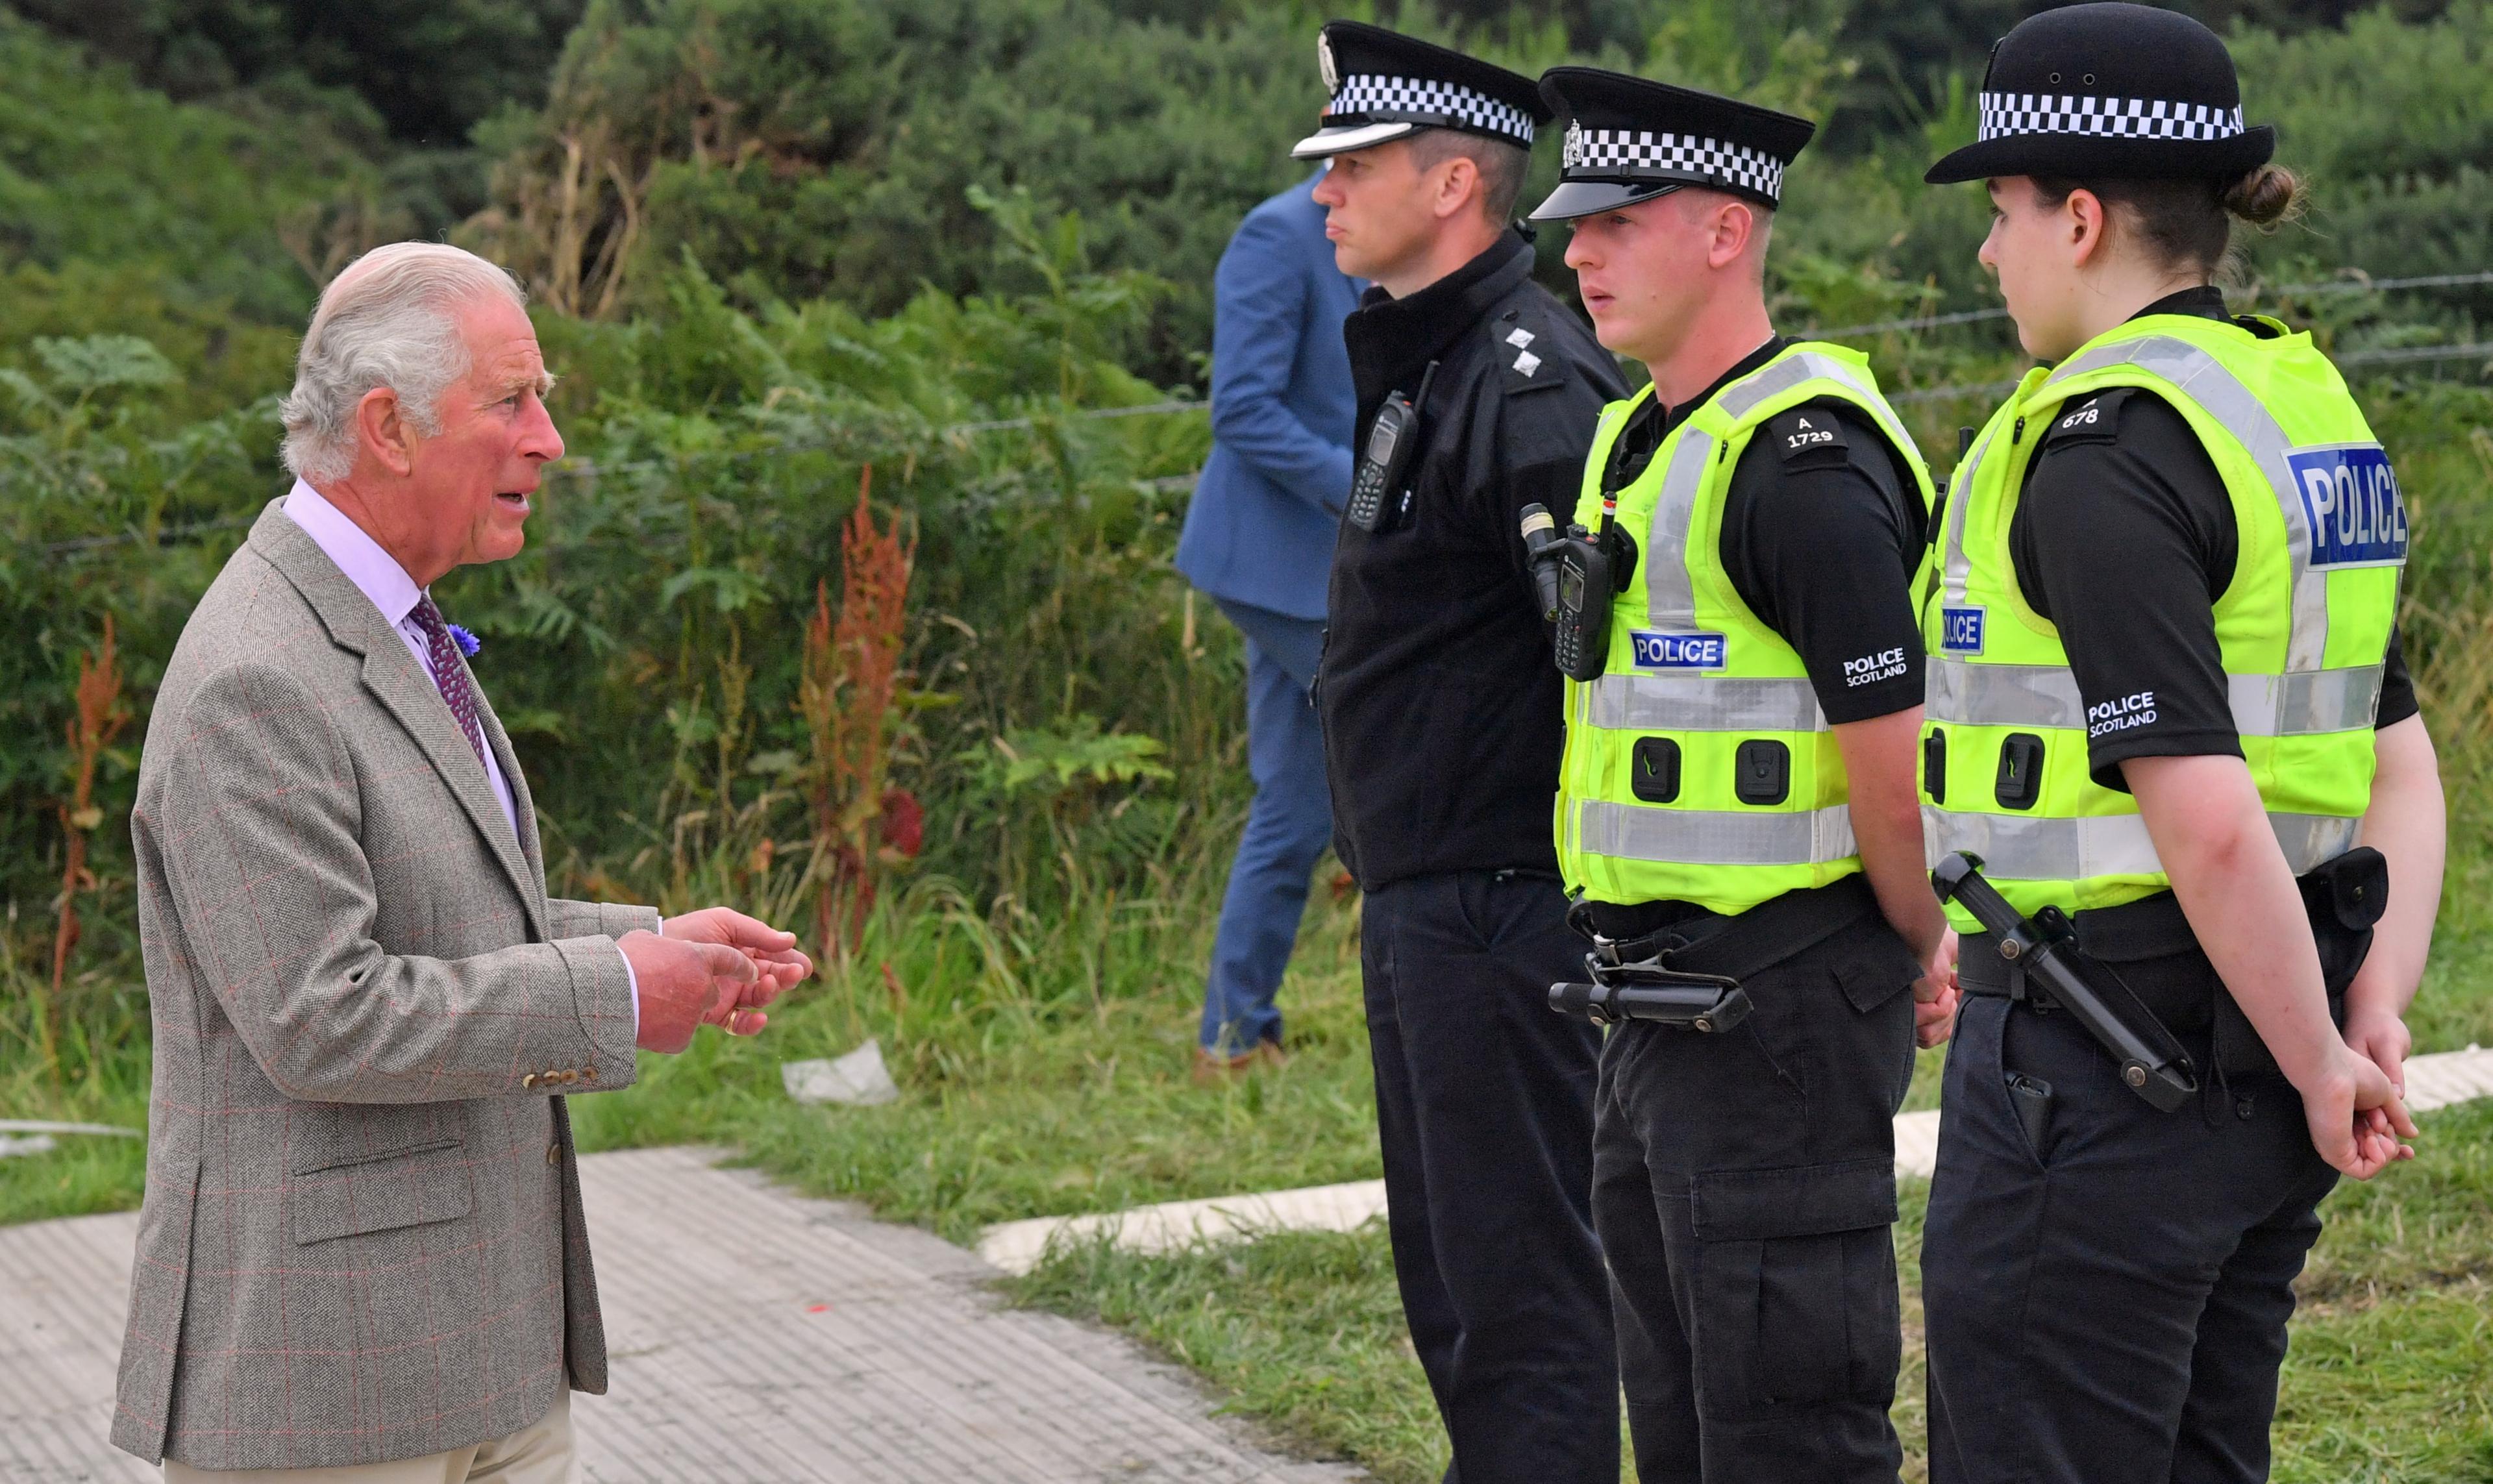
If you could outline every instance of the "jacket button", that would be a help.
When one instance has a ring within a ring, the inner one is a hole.
[[[523,1088],[533,1088],[539,1080],[536,1074],[531,1073],[524,1076],[522,1080]]]
[[[593,1063],[585,1066],[581,1071],[581,1075],[584,1080],[592,1082],[596,1080],[597,1074]]]
[[[546,1157],[549,1167],[559,1167],[561,1153],[560,1146],[557,1143],[549,1144]]]

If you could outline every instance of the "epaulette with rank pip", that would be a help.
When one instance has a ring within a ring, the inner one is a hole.
[[[1489,320],[1487,329],[1492,342],[1492,351],[1502,369],[1505,388],[1510,395],[1564,384],[1567,372],[1564,361],[1550,354],[1547,323],[1539,307],[1526,305],[1515,307]]]

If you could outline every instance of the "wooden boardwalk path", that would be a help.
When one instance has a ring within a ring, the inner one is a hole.
[[[712,1169],[704,1150],[655,1149],[586,1156],[581,1163],[614,1363],[610,1395],[574,1398],[586,1475],[594,1484],[797,1484],[801,1481],[1200,1481],[1204,1484],[1325,1484],[1357,1476],[1341,1467],[1294,1462],[1259,1448],[1184,1376],[1116,1336],[1053,1316],[1004,1308],[983,1287],[996,1270],[927,1232],[876,1221],[855,1206],[797,1198],[748,1172]],[[136,1216],[124,1214],[0,1228],[0,1481],[159,1480],[160,1473],[105,1442]],[[722,1276],[680,1288],[686,1273]]]

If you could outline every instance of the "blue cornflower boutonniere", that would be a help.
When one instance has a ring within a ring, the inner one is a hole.
[[[456,623],[449,623],[445,625],[451,638],[464,657],[473,659],[482,648],[481,640],[470,631]]]

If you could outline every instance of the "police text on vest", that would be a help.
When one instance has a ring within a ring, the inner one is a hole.
[[[1637,668],[1711,670],[1725,668],[1727,645],[1724,634],[1711,632],[1688,632],[1630,631],[1633,663]]]

